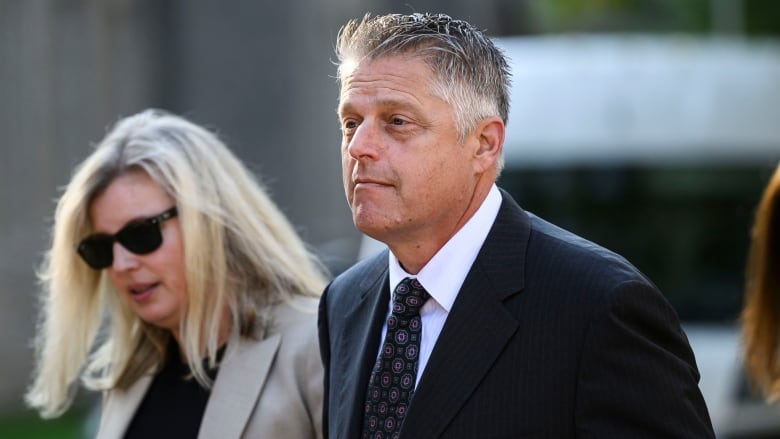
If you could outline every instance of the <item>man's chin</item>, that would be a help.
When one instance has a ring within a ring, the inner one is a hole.
[[[365,216],[353,215],[353,219],[356,229],[365,235],[377,241],[385,242],[388,234],[387,228],[382,226],[382,224],[374,219],[365,218]]]

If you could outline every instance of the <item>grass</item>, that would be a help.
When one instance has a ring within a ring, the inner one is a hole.
[[[41,419],[36,413],[28,411],[12,414],[0,414],[0,438],[7,439],[83,439],[87,436],[85,426],[85,413],[74,410],[56,419],[48,420]]]

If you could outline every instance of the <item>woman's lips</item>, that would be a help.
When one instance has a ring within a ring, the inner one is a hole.
[[[136,301],[141,301],[145,300],[151,296],[156,290],[159,284],[160,283],[154,283],[150,284],[145,284],[133,285],[128,288],[131,298]]]

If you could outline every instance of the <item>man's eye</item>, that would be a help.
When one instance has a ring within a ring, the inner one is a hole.
[[[392,124],[395,125],[403,125],[407,122],[405,120],[398,118],[393,118],[392,120]]]
[[[354,121],[345,121],[343,125],[344,129],[353,129],[357,127],[357,123]]]

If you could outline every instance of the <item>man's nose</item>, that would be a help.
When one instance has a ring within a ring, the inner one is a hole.
[[[349,142],[348,149],[350,156],[357,160],[366,160],[364,159],[375,160],[378,158],[378,154],[382,147],[381,142],[381,137],[376,123],[365,119],[355,130]]]

